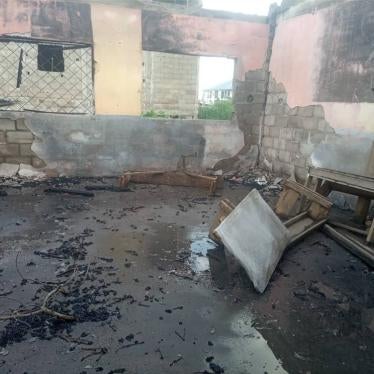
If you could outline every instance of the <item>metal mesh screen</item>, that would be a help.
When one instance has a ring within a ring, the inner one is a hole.
[[[0,110],[21,111],[25,110],[60,113],[76,113],[89,114],[93,112],[92,47],[83,46],[40,43],[35,43],[15,41],[0,41]]]

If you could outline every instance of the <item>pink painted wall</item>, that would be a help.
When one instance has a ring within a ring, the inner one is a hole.
[[[270,70],[277,82],[283,83],[288,93],[288,103],[291,107],[298,106],[306,106],[312,103],[314,94],[315,86],[319,71],[319,63],[322,51],[320,45],[324,30],[324,22],[321,12],[313,14],[308,14],[285,20],[280,19],[277,27],[273,45],[272,56],[270,66]]]
[[[185,14],[161,14],[157,17],[157,12],[149,12],[143,18],[143,48],[149,50],[163,52],[167,51],[201,56],[228,57],[237,59],[237,74],[236,78],[243,79],[246,71],[262,68],[265,61],[268,44],[269,30],[268,24],[242,21],[184,15]]]
[[[336,130],[349,130],[353,133],[368,132],[374,132],[374,104],[362,102],[345,103],[341,102],[325,102],[315,101],[316,93],[323,54],[323,38],[327,30],[326,15],[330,8],[325,8],[312,13],[286,19],[284,16],[279,19],[273,46],[272,56],[270,66],[271,73],[276,81],[283,84],[288,94],[288,103],[290,107],[311,105],[318,104],[324,107],[326,119]]]
[[[31,7],[29,1],[21,0],[0,0],[0,35],[14,33],[24,35],[31,35]]]

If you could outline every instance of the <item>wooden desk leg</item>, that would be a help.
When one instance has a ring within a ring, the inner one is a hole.
[[[363,197],[358,197],[358,198],[355,211],[355,217],[358,222],[362,224],[365,223],[369,210],[371,200],[367,198]]]
[[[370,228],[369,231],[369,232],[367,236],[367,239],[366,239],[368,243],[373,243],[374,239],[374,219]]]

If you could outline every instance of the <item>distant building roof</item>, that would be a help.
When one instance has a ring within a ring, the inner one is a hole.
[[[231,80],[226,82],[222,83],[215,86],[213,86],[209,88],[205,89],[205,91],[222,90],[231,90],[233,85]]]

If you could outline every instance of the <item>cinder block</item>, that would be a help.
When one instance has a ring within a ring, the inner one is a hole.
[[[297,112],[299,116],[306,117],[312,117],[314,112],[314,106],[307,106],[305,107],[298,107],[298,111]]]
[[[16,125],[14,120],[9,119],[5,118],[0,118],[0,130],[14,130],[16,129]]]
[[[271,127],[270,130],[270,136],[273,137],[278,137],[280,136],[280,132],[281,128],[279,127]]]
[[[295,153],[299,151],[300,143],[296,141],[287,141],[286,144],[286,150],[292,153]]]
[[[296,155],[295,159],[294,157],[294,162],[295,166],[304,167],[306,167],[307,159],[307,158],[300,155]]]
[[[270,127],[269,127],[265,125],[263,128],[263,135],[266,136],[270,136]]]
[[[285,108],[283,104],[271,104],[270,107],[270,114],[277,115],[281,115],[285,113]]]
[[[256,92],[264,92],[266,89],[266,85],[265,81],[260,81],[262,82],[257,82],[256,88]]]
[[[296,116],[298,113],[298,108],[300,107],[293,107],[295,108],[290,108],[289,112],[287,113],[291,116]]]
[[[318,129],[318,124],[319,120],[318,118],[310,117],[305,117],[307,118],[302,118],[301,125],[304,129],[309,130],[314,130]]]
[[[275,121],[276,117],[272,115],[267,115],[265,116],[265,120],[264,122],[266,126],[273,126],[275,125]]]
[[[6,157],[5,160],[7,163],[16,164],[20,164],[22,163],[31,165],[31,157],[26,157],[22,156],[24,157]]]
[[[287,121],[288,117],[286,116],[276,116],[275,121],[275,126],[282,128],[287,127]]]
[[[19,130],[24,131],[28,131],[30,130],[26,127],[25,123],[25,119],[23,118],[21,118],[16,120],[16,129]]]
[[[314,117],[321,118],[325,118],[325,115],[323,106],[319,105],[317,105],[314,107],[314,111],[313,113]]]
[[[307,141],[309,136],[309,131],[308,131],[304,129],[295,129],[297,128],[293,129],[293,140],[294,140],[299,143]]]
[[[291,161],[291,153],[288,151],[284,150],[280,150],[279,153],[279,159],[281,162],[290,163]]]
[[[280,135],[281,138],[288,140],[292,140],[293,138],[293,129],[291,128],[281,128]]]
[[[31,149],[31,144],[20,144],[20,155],[23,156],[34,156],[34,152]]]
[[[321,132],[311,132],[310,137],[310,141],[314,144],[318,144],[322,142],[326,137],[326,134]]]
[[[300,117],[296,116],[289,116],[287,120],[287,127],[293,128],[297,128],[300,127],[302,119]]]
[[[295,174],[296,178],[297,178],[302,181],[305,181],[307,177],[308,171],[306,166],[304,167],[295,166]]]
[[[262,145],[265,147],[272,148],[273,146],[273,138],[271,137],[264,137],[262,141]]]
[[[6,141],[5,132],[1,131],[0,132],[0,144],[6,144]]]
[[[0,144],[0,155],[3,156],[18,156],[19,154],[19,145],[17,144]]]
[[[266,78],[266,74],[265,70],[261,69],[257,70],[255,70],[246,72],[245,77],[246,80],[254,80],[258,81],[265,80]]]
[[[7,141],[10,143],[21,143],[23,144],[32,143],[34,138],[32,133],[31,132],[23,131],[7,131]]]

